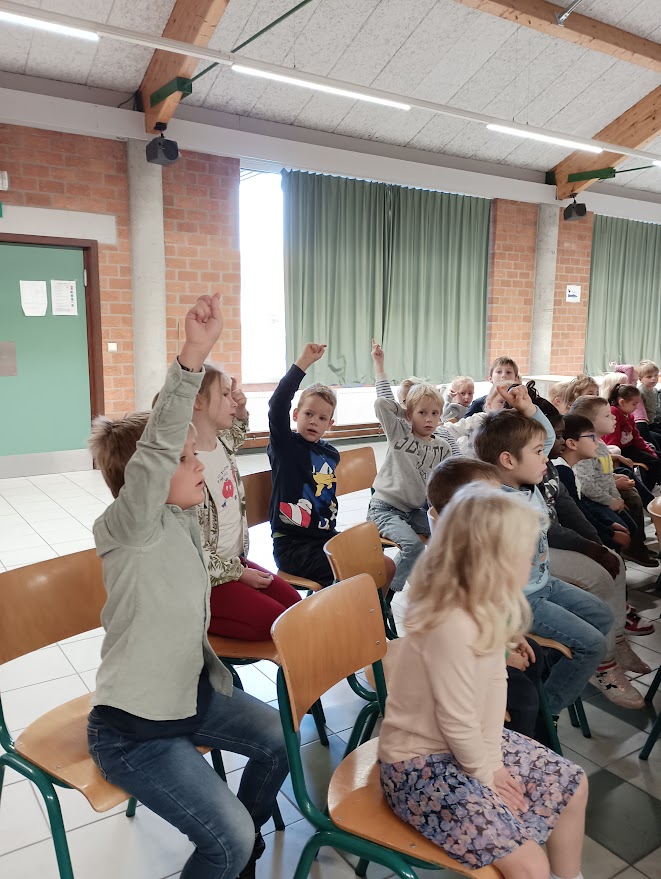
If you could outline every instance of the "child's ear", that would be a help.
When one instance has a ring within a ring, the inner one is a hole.
[[[513,470],[516,465],[516,460],[512,454],[508,451],[504,451],[499,455],[498,462],[498,466],[500,466],[504,469],[509,471]]]
[[[205,402],[199,393],[197,394],[194,400],[194,405],[193,407],[195,411],[201,411],[205,406]]]
[[[330,429],[333,427],[334,423],[334,419],[331,418],[329,421],[329,424],[328,429]]]
[[[571,438],[565,438],[565,443],[566,447],[570,449],[571,451],[575,451],[577,447],[577,441]]]
[[[299,410],[297,406],[296,409],[295,407],[292,414],[292,418],[294,422],[298,422],[297,421]]]

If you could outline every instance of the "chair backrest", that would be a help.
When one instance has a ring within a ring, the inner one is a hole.
[[[269,521],[269,506],[272,486],[271,479],[271,470],[265,470],[246,475],[242,479],[245,493],[248,528]]]
[[[305,714],[314,703],[333,686],[350,675],[383,658],[386,652],[386,636],[375,583],[369,575],[362,574],[330,586],[287,609],[275,622],[272,628],[272,636],[280,658],[280,665],[287,685],[294,729],[298,730]]]
[[[647,510],[652,518],[658,539],[661,541],[661,497],[656,497],[648,504]]]
[[[336,468],[336,492],[337,496],[343,495],[366,489],[371,488],[377,473],[374,449],[370,446],[364,446],[356,449],[351,449],[341,452],[339,462]]]
[[[4,663],[58,641],[97,628],[100,624],[100,613],[107,597],[103,582],[101,561],[93,549],[19,568],[0,574],[0,664]]]
[[[366,521],[349,528],[330,539],[323,548],[328,558],[336,580],[343,580],[365,573],[370,575],[379,589],[387,590],[385,559],[378,529],[374,522]]]

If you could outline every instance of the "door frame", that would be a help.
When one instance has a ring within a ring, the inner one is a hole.
[[[54,247],[64,247],[82,249],[87,282],[85,289],[85,295],[90,396],[91,418],[105,413],[101,313],[100,284],[98,252],[98,241],[91,239],[77,239],[4,233],[0,233],[0,243],[31,245]]]

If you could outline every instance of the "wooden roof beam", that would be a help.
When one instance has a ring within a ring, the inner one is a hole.
[[[594,140],[615,144],[634,149],[644,149],[661,135],[661,86],[659,86],[594,136]],[[580,151],[575,151],[555,167],[557,195],[558,199],[564,199],[589,187],[597,180],[567,183],[567,174],[595,170],[607,167],[617,167],[629,160],[629,156],[607,152],[595,155]]]
[[[171,53],[158,49],[154,53],[139,89],[145,114],[145,128],[147,132],[154,132],[156,122],[167,124],[174,114],[181,98],[181,93],[177,92],[171,95],[154,107],[150,106],[150,96],[176,77],[190,78],[196,70],[198,59]],[[228,5],[229,0],[177,0],[163,33],[165,37],[200,46],[207,46]]]
[[[652,41],[575,12],[566,20],[563,27],[557,24],[555,14],[564,12],[564,7],[542,0],[455,0],[463,5],[513,22],[556,38],[574,43],[584,48],[595,50],[611,56],[661,73],[661,45]]]

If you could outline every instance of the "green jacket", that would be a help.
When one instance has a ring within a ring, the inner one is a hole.
[[[108,598],[100,617],[106,632],[92,705],[109,705],[149,720],[179,719],[195,715],[198,679],[205,665],[213,688],[223,694],[232,694],[232,678],[208,644],[210,580],[201,544],[196,507],[185,511],[166,502],[171,478],[176,469],[187,436],[194,400],[204,374],[184,372],[175,359],[136,450],[125,469],[125,483],[118,496],[94,524],[95,545],[103,563],[103,575]]]

